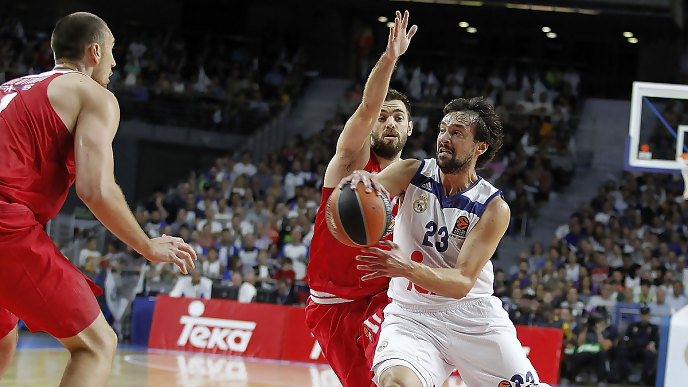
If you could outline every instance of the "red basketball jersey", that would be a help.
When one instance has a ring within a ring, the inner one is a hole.
[[[325,208],[328,200],[334,189],[323,187],[321,201],[315,221],[314,228],[314,234],[309,248],[308,281],[312,298],[317,293],[326,298],[315,302],[322,303],[337,303],[334,297],[349,300],[353,300],[376,294],[388,288],[389,278],[379,278],[367,281],[362,281],[361,276],[367,273],[357,269],[357,265],[362,263],[354,258],[362,252],[359,248],[353,248],[345,245],[336,240],[329,230],[326,223]],[[375,154],[371,151],[370,159],[364,170],[373,173],[380,172],[382,169]],[[394,201],[393,212],[393,219],[389,230],[392,229],[397,211],[397,205]],[[383,240],[392,239],[392,232],[387,232]]]
[[[53,79],[70,71],[50,71],[44,73],[17,78],[0,85],[0,200],[10,203],[24,204],[32,210],[38,223],[44,224],[58,213],[66,198],[69,189],[75,178],[74,149],[74,138],[52,107],[47,96],[47,87]]]

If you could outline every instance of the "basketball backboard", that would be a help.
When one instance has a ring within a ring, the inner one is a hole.
[[[641,82],[634,82],[632,94],[629,133],[626,143],[626,169],[645,171],[679,173],[681,168],[677,158],[684,153],[688,153],[688,86],[683,85]]]

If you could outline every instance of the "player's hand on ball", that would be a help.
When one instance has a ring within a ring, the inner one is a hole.
[[[377,195],[383,195],[383,194],[389,198],[389,194],[387,190],[379,183],[374,175],[366,171],[362,170],[356,170],[350,175],[343,178],[338,185],[338,188],[342,189],[346,184],[350,185],[351,189],[355,189],[359,182],[363,183],[366,189],[366,192],[372,192],[374,189]]]
[[[186,243],[181,238],[168,236],[164,235],[150,240],[150,253],[144,257],[152,262],[168,262],[176,264],[184,274],[188,274],[188,268],[195,268],[194,260],[198,260],[196,254],[192,247]]]
[[[360,250],[367,255],[359,255],[355,258],[359,261],[369,263],[366,265],[357,265],[357,269],[365,271],[372,271],[372,273],[364,275],[360,278],[364,281],[382,277],[404,277],[411,271],[416,263],[405,257],[402,251],[397,244],[391,241],[386,240],[379,243],[390,250],[381,249],[377,247],[368,247]]]

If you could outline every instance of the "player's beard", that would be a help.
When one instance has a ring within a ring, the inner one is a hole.
[[[383,132],[378,135],[372,134],[371,137],[371,148],[376,155],[382,158],[387,159],[392,159],[396,157],[401,151],[405,145],[407,138],[396,132],[397,138],[396,145],[394,141],[385,141],[384,136],[385,132]]]
[[[468,152],[462,157],[456,154],[453,148],[451,148],[452,156],[450,159],[445,156],[440,156],[439,148],[436,154],[437,162],[440,169],[443,173],[448,174],[452,174],[463,171],[470,165],[473,156],[472,152]],[[446,147],[442,147],[445,148],[450,148]]]

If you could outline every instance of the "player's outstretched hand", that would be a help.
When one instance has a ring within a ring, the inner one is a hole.
[[[188,274],[188,268],[195,268],[194,260],[198,260],[196,254],[192,247],[186,243],[181,238],[168,236],[164,235],[150,240],[151,247],[150,254],[144,257],[152,262],[168,262],[176,264],[184,274]]]
[[[371,192],[375,189],[376,195],[385,195],[389,198],[390,197],[388,192],[383,185],[378,182],[375,176],[369,172],[362,170],[355,170],[352,174],[343,178],[338,185],[339,189],[343,188],[346,184],[350,185],[351,189],[355,189],[359,182],[363,183],[366,189],[366,192]]]
[[[357,255],[356,260],[368,263],[367,265],[357,265],[358,270],[368,271],[373,272],[360,277],[364,281],[382,277],[404,277],[412,271],[415,264],[411,259],[405,258],[401,249],[396,243],[388,240],[380,241],[381,245],[390,249],[388,250],[381,249],[377,247],[370,247],[364,248],[360,251],[368,255]]]
[[[395,60],[405,53],[409,45],[412,38],[415,34],[418,28],[415,24],[407,31],[409,12],[405,10],[403,17],[399,11],[396,11],[394,26],[390,28],[386,53],[391,59]]]

